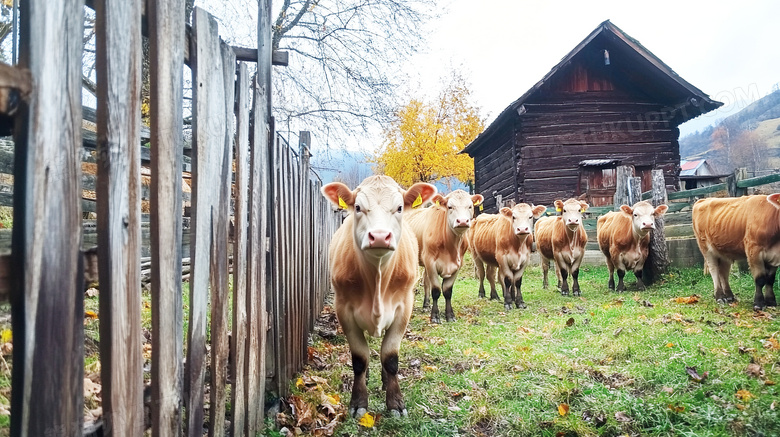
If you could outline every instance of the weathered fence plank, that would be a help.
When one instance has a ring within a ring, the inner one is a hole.
[[[141,0],[103,0],[96,3],[97,80],[97,216],[98,251],[100,294],[100,340],[103,412],[105,418],[103,432],[106,436],[140,436],[144,429],[143,404],[143,363],[141,339],[141,287],[140,264],[141,247],[140,138],[141,38]]]
[[[687,199],[692,197],[701,196],[718,192],[719,191],[727,190],[728,188],[726,183],[721,183],[710,186],[698,188],[689,190],[685,190],[676,192],[668,193],[668,199],[671,200]]]
[[[737,180],[736,184],[738,188],[746,188],[758,186],[772,183],[780,181],[780,174],[771,174],[769,175],[761,176],[747,179]]]
[[[179,437],[181,433],[183,362],[182,252],[182,180],[181,176],[183,156],[182,141],[183,57],[184,33],[184,3],[176,0],[158,0],[147,4],[150,51],[150,77],[151,189],[150,204],[152,213],[150,219],[152,264],[156,267],[151,269],[152,325],[152,399],[151,408],[153,437]]]
[[[194,35],[192,39],[191,60],[193,67],[193,93],[194,97],[192,179],[193,183],[191,233],[190,311],[188,335],[186,383],[187,434],[192,437],[201,436],[203,431],[206,336],[208,298],[214,240],[215,218],[221,191],[219,183],[214,183],[220,175],[220,170],[223,163],[226,125],[223,75],[217,21],[200,7],[193,10],[193,27]]]
[[[242,62],[238,68],[236,82],[236,110],[235,167],[235,196],[233,252],[233,297],[232,364],[231,370],[232,380],[231,402],[232,408],[232,437],[241,437],[245,435],[247,414],[247,353],[254,350],[247,348],[247,317],[249,303],[247,299],[247,251],[248,227],[249,165],[249,78],[246,64]]]
[[[621,205],[625,204],[632,205],[637,201],[632,198],[633,194],[631,190],[631,178],[634,177],[634,170],[633,166],[618,166],[616,170],[616,190],[614,195],[613,208],[614,211],[618,211]]]
[[[211,294],[211,318],[210,333],[211,347],[210,376],[209,437],[220,437],[225,435],[226,388],[229,349],[228,338],[229,300],[228,248],[229,220],[232,177],[233,122],[235,94],[235,55],[228,45],[220,42],[219,46],[222,70],[222,84],[224,88],[222,102],[223,117],[225,121],[222,143],[214,146],[221,149],[220,161],[212,162],[217,168],[217,197],[212,209],[211,272],[210,276]]]
[[[667,272],[670,264],[668,249],[666,243],[664,220],[664,216],[659,216],[655,218],[655,228],[650,234],[650,242],[648,256],[643,271],[643,281],[648,285],[654,282]],[[653,196],[651,202],[654,207],[667,204],[668,202],[663,170],[651,170],[652,178]]]
[[[310,322],[314,311],[313,304],[318,300],[311,292],[310,261],[311,251],[309,247],[312,224],[311,218],[312,205],[310,195],[310,154],[311,134],[307,131],[300,131],[299,136],[299,199],[295,204],[302,205],[301,212],[303,213],[302,222],[303,226],[298,227],[299,237],[298,247],[299,259],[299,286],[301,303],[303,307],[303,325],[301,330],[304,336],[310,331]],[[302,342],[299,346],[299,355],[300,361],[297,365],[301,367],[306,363],[308,356],[308,342]]]
[[[42,436],[53,433],[79,437],[82,433],[83,383],[83,276],[80,251],[81,239],[81,71],[83,0],[31,0],[22,2],[20,13],[20,49],[19,66],[30,70],[33,86],[29,101],[21,103],[15,128],[14,199],[14,225],[12,233],[13,281],[11,296],[14,340],[12,380],[11,436]]]

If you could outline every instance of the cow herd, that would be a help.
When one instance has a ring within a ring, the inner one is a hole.
[[[431,184],[417,183],[405,190],[388,176],[370,176],[353,190],[338,181],[322,187],[323,196],[349,213],[334,235],[329,250],[329,265],[337,315],[350,347],[354,377],[349,413],[354,417],[363,417],[368,407],[367,385],[369,350],[365,334],[383,338],[380,351],[382,384],[386,394],[386,409],[394,416],[407,416],[397,377],[399,345],[411,316],[419,266],[423,266],[424,308],[431,306],[431,322],[440,323],[438,300],[443,294],[445,301],[445,321],[456,320],[451,301],[455,281],[466,251],[471,251],[480,283],[479,296],[485,297],[484,278],[489,279],[491,298],[498,299],[495,283],[496,273],[503,289],[504,309],[526,308],[521,289],[523,274],[530,261],[534,243],[541,260],[544,288],[548,288],[549,260],[553,263],[561,294],[580,296],[579,272],[588,238],[582,221],[589,204],[576,199],[555,200],[556,216],[543,217],[547,207],[522,204],[501,208],[498,214],[474,214],[484,197],[457,190],[443,197]],[[732,261],[747,258],[756,285],[754,309],[776,305],[773,287],[777,267],[780,263],[780,193],[767,196],[699,200],[694,206],[692,216],[694,231],[712,277],[717,301],[723,303],[735,300],[727,280]],[[627,271],[633,271],[639,289],[645,289],[641,276],[656,218],[667,211],[667,205],[654,206],[642,200],[632,206],[622,205],[621,210],[600,216],[597,223],[598,246],[606,258],[609,274],[608,288],[618,291],[625,291],[624,277]],[[617,270],[618,283],[613,279]]]

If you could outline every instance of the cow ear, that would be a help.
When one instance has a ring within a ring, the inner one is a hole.
[[[440,206],[446,207],[447,205],[447,199],[439,193],[438,193],[433,196],[431,200],[435,205]]]
[[[767,201],[775,207],[779,209],[780,209],[780,193],[775,193],[768,196],[767,197]]]
[[[542,216],[546,210],[546,206],[542,205],[536,205],[532,210],[533,216],[536,220],[537,219]]]
[[[662,215],[668,210],[668,206],[666,205],[659,205],[655,210],[654,212],[656,216],[658,216]]]
[[[563,202],[560,200],[555,200],[554,204],[557,212],[562,212],[563,210]]]
[[[354,205],[354,194],[345,184],[338,182],[332,182],[322,187],[321,190],[322,194],[330,201],[342,209],[347,209]]]
[[[581,212],[584,213],[589,207],[588,203],[581,201],[580,204],[581,208]]]
[[[502,207],[500,211],[500,214],[511,219],[513,214],[511,209],[507,207]]]
[[[620,209],[625,213],[632,216],[633,210],[630,206],[626,205],[621,205]]]
[[[431,200],[437,191],[436,187],[430,184],[424,183],[416,183],[409,188],[403,195],[404,201],[404,208],[417,208],[429,200]]]
[[[474,206],[478,206],[483,202],[484,198],[481,194],[476,194],[471,196],[471,200],[472,200]]]

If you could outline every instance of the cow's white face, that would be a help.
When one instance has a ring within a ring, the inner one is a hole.
[[[534,219],[538,219],[546,210],[545,206],[539,205],[534,207],[525,203],[520,203],[511,208],[505,207],[500,210],[501,215],[508,219],[512,222],[512,227],[513,233],[517,236],[527,235],[532,233]]]
[[[446,208],[447,214],[447,223],[449,228],[457,235],[463,235],[469,228],[474,215],[474,207],[482,203],[484,197],[478,194],[470,195],[462,190],[456,190],[445,196],[438,194],[431,200],[435,203],[438,203],[441,207]]]
[[[633,208],[626,205],[621,205],[621,210],[632,217],[632,222],[633,232],[641,237],[642,237],[655,228],[655,217],[665,214],[669,206],[661,205],[655,208],[648,201],[640,201],[633,206]]]
[[[588,209],[589,205],[586,202],[571,198],[563,202],[557,199],[555,202],[556,209],[561,212],[563,221],[566,227],[571,231],[576,230],[582,222],[584,212]]]
[[[372,176],[367,178],[353,191],[341,183],[335,182],[323,186],[322,192],[329,200],[342,208],[348,209],[354,218],[352,233],[355,243],[362,252],[374,259],[380,259],[390,254],[397,248],[402,231],[403,209],[419,205],[433,197],[437,189],[429,184],[419,183],[412,186],[408,191],[404,190],[389,176]]]

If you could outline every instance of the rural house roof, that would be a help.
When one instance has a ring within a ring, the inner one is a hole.
[[[502,111],[492,123],[474,140],[460,152],[472,154],[486,144],[505,124],[517,119],[525,111],[523,104],[531,98],[543,95],[543,86],[569,66],[574,58],[592,44],[603,44],[611,54],[613,68],[620,70],[639,88],[670,107],[673,122],[677,125],[722,106],[723,103],[713,100],[706,94],[679,76],[667,65],[633,38],[628,35],[608,20],[602,23],[571,51],[538,82],[524,94]],[[617,62],[618,57],[624,58],[625,62]]]

